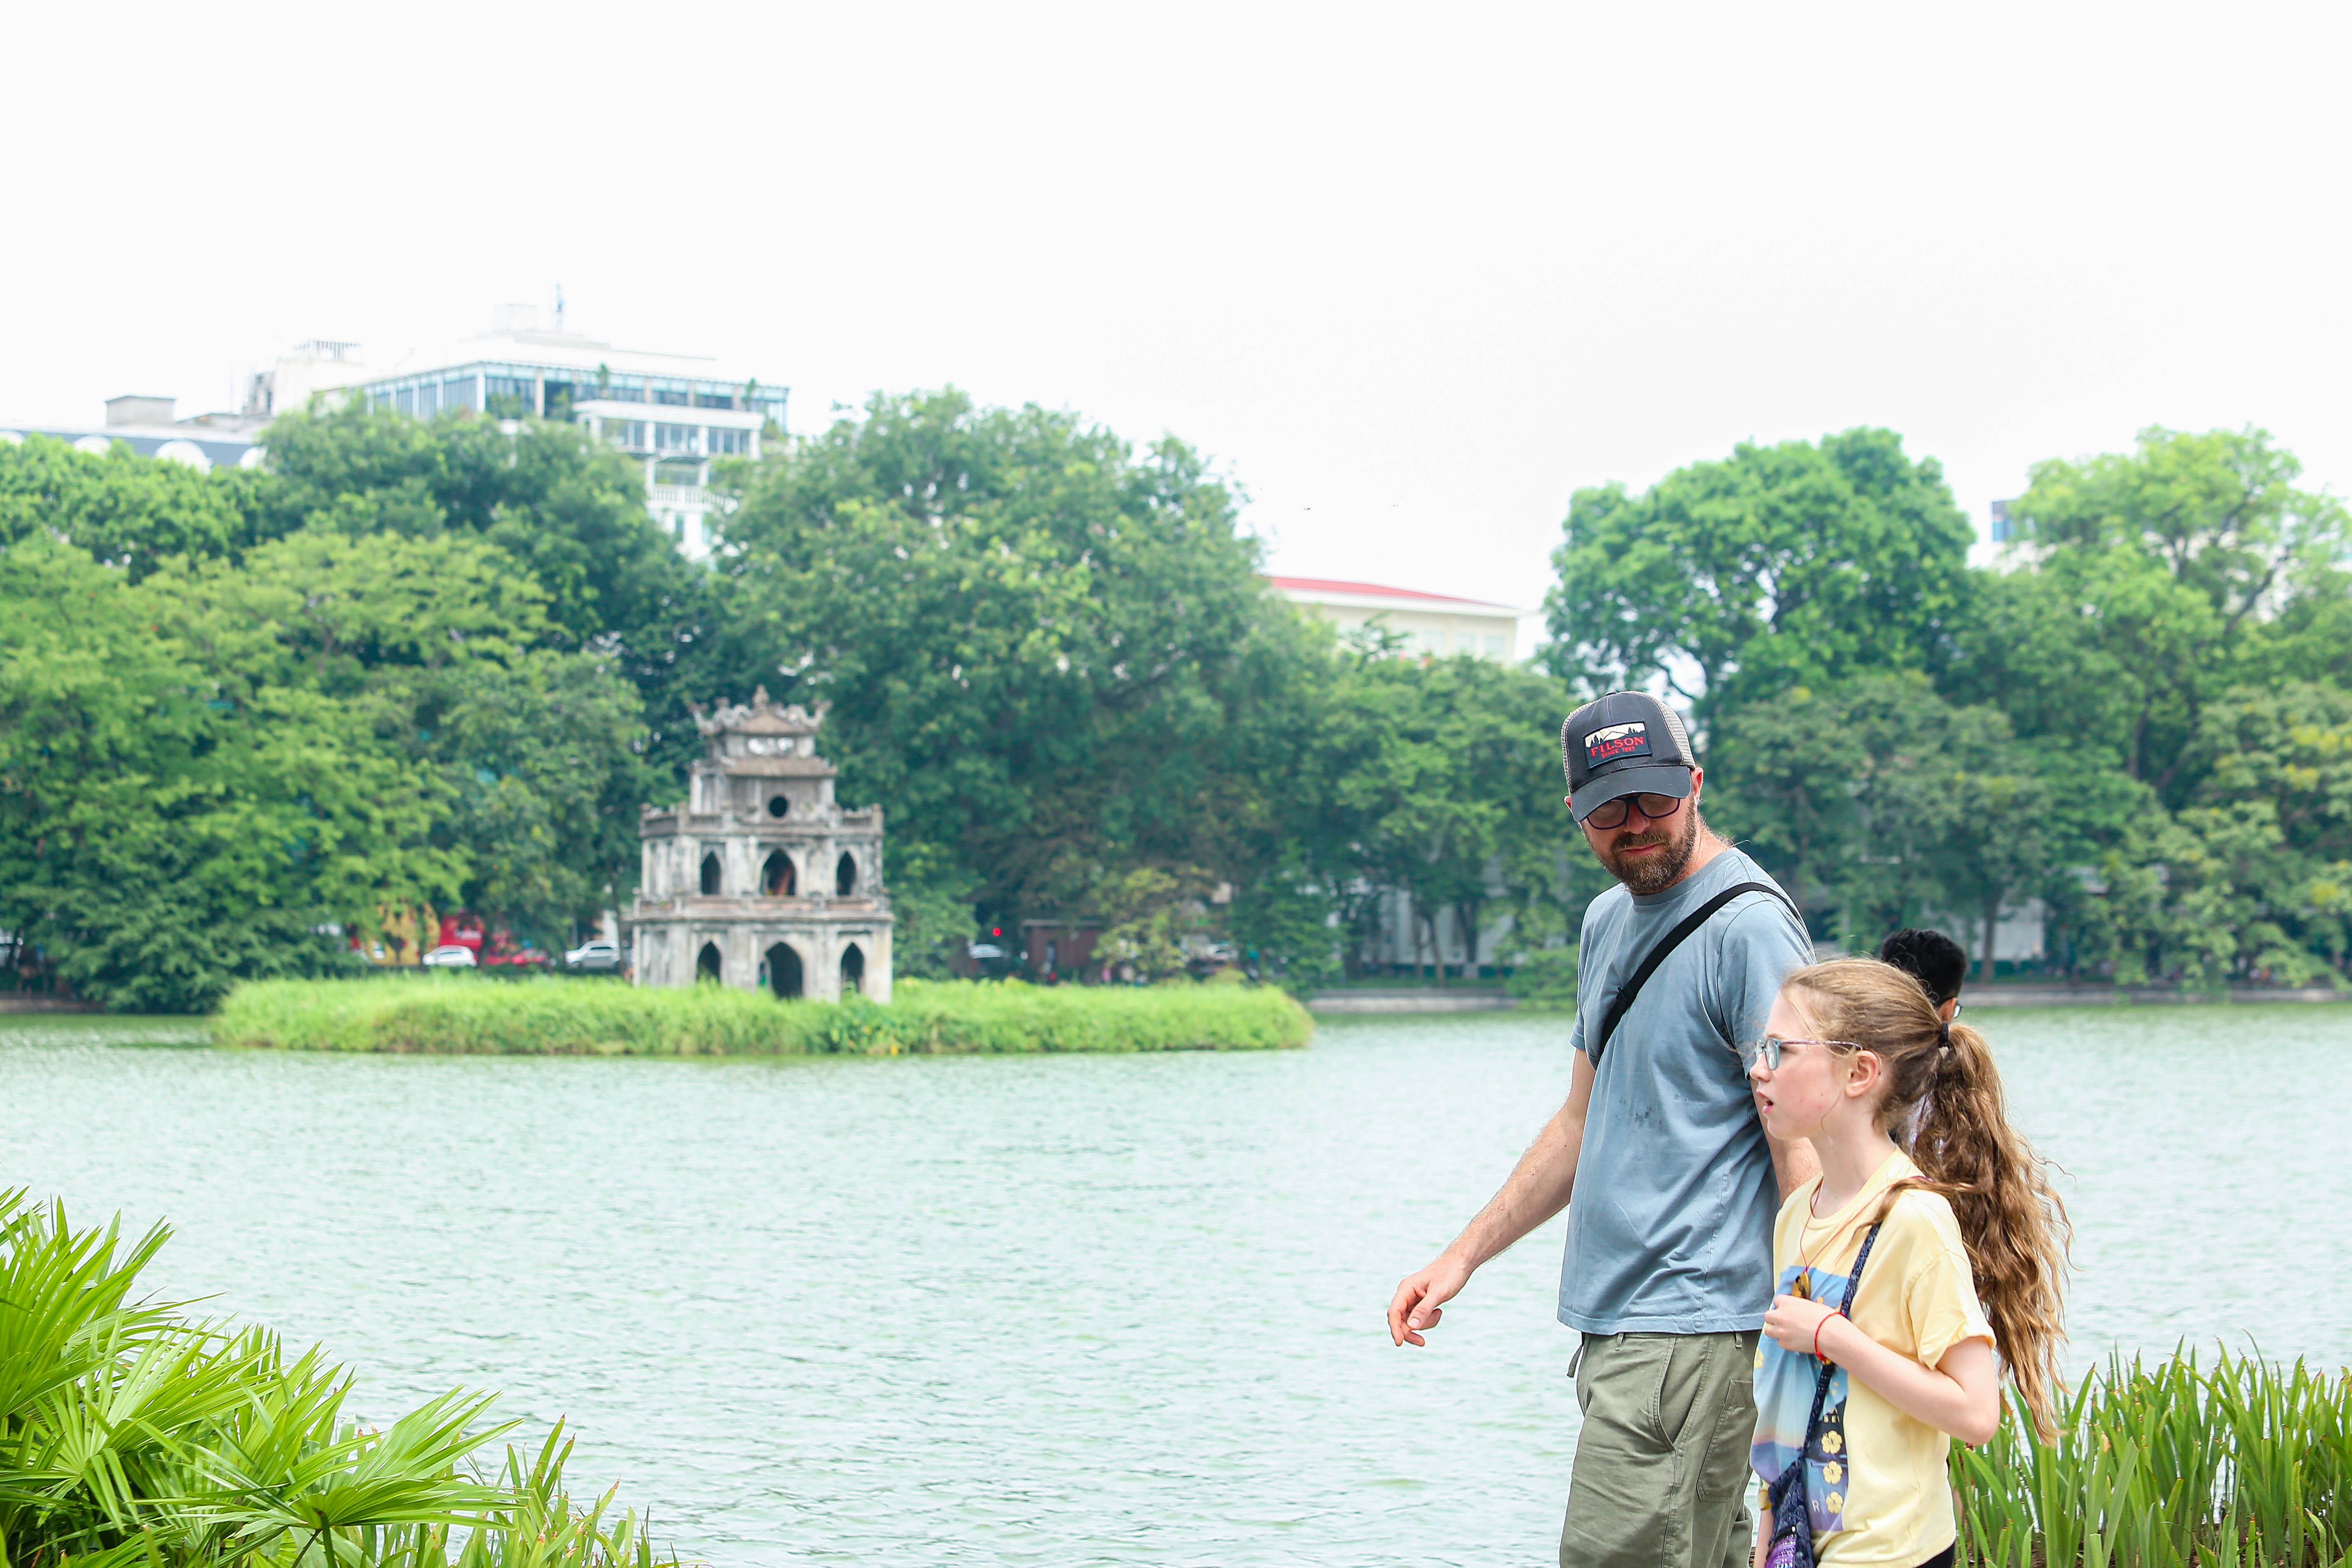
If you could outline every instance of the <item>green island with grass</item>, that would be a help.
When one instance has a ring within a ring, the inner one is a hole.
[[[2207,1370],[2194,1354],[2178,1353],[2153,1365],[2118,1362],[2088,1379],[2056,1410],[2056,1439],[2044,1443],[2014,1408],[1992,1441],[1975,1451],[1955,1447],[1951,1470],[1961,1508],[1961,1563],[2007,1568],[2339,1568],[2352,1562],[2352,1371],[2320,1373],[2221,1352]]]
[[[1040,987],[1024,984],[901,981],[887,1005],[856,997],[842,1004],[778,1000],[764,993],[710,985],[669,989],[543,976],[505,983],[464,975],[420,974],[352,980],[246,982],[231,990],[211,1024],[215,1044],[236,1047],[402,1053],[688,1056],[1105,1052],[1294,1047],[1306,1045],[1313,1026],[1304,1007],[1278,989],[1243,984],[1180,983],[1143,987]]]
[[[657,1552],[634,1512],[611,1517],[612,1494],[575,1504],[562,1480],[570,1447],[560,1424],[535,1449],[505,1448],[502,1460],[484,1457],[517,1424],[485,1421],[496,1395],[454,1390],[386,1423],[359,1420],[347,1409],[353,1374],[313,1349],[291,1355],[268,1330],[194,1319],[135,1289],[169,1232],[160,1226],[127,1244],[116,1226],[73,1228],[61,1205],[34,1205],[21,1190],[0,1194],[0,1540],[8,1563],[84,1568],[675,1568],[675,1555]]]

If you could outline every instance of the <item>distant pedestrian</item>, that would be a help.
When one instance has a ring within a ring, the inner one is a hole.
[[[1883,962],[1844,958],[1790,974],[1762,1036],[1744,1051],[1764,1126],[1775,1137],[1810,1142],[1821,1172],[1790,1195],[1776,1219],[1773,1298],[1756,1373],[1753,1466],[1767,1496],[1754,1549],[1759,1563],[1788,1563],[1804,1544],[1825,1568],[1874,1564],[1949,1568],[1958,1535],[1948,1471],[1951,1436],[1978,1446],[2000,1426],[2002,1364],[2045,1441],[2053,1439],[2066,1249],[2064,1211],[2032,1150],[2007,1121],[2000,1077],[1982,1036],[1938,1016],[1911,976]],[[1899,1150],[1889,1134],[1923,1103],[1927,1108],[1913,1155]]]
[[[1959,994],[1969,963],[1963,949],[1952,938],[1936,930],[1906,928],[1891,934],[1883,942],[1878,959],[1906,972],[1918,981],[1938,1010],[1940,1019],[1947,1024],[1957,1016],[1960,1007]]]
[[[1559,1319],[1582,1335],[1570,1363],[1583,1415],[1559,1552],[1562,1568],[1737,1568],[1747,1562],[1747,1448],[1755,1418],[1749,1382],[1769,1296],[1772,1219],[1781,1196],[1814,1172],[1805,1146],[1768,1141],[1736,1045],[1760,1037],[1784,975],[1811,961],[1811,941],[1788,899],[1754,861],[1708,831],[1699,811],[1704,781],[1679,717],[1648,694],[1617,691],[1576,710],[1561,731],[1570,808],[1591,852],[1621,884],[1593,901],[1584,918],[1570,1095],[1492,1200],[1434,1262],[1400,1283],[1388,1311],[1393,1342],[1419,1346],[1475,1269],[1561,1211],[1569,1210]]]

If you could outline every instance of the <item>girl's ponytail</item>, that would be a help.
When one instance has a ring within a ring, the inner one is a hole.
[[[2045,1173],[2044,1163],[2007,1121],[2003,1089],[1989,1046],[1976,1029],[1958,1023],[1948,1026],[1948,1045],[1938,1044],[1928,1095],[1911,1155],[1929,1182],[1952,1205],[1982,1304],[1995,1331],[1997,1345],[2024,1402],[2045,1437],[2053,1436],[2059,1349],[2063,1341],[2063,1310],[2069,1234],[2063,1204]]]
[[[2043,1436],[2053,1436],[2069,1232],[2064,1207],[2031,1146],[2008,1124],[2000,1079],[1985,1037],[1965,1024],[1945,1023],[1913,976],[1876,960],[1843,959],[1799,970],[1785,984],[1802,992],[1807,1012],[1828,1036],[1857,1042],[1883,1058],[1889,1088],[1877,1110],[1880,1126],[1897,1130],[1917,1111],[1909,1152],[1928,1186],[1949,1201],[1968,1252],[1976,1290],[1995,1331],[1996,1348]]]

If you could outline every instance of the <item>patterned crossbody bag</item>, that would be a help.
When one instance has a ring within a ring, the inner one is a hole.
[[[1772,1526],[1765,1561],[1766,1568],[1815,1568],[1816,1562],[1806,1475],[1836,1366],[1823,1357],[1802,1443],[1797,1455],[1771,1484],[1769,1494]],[[1873,1223],[1859,1250],[1838,1314],[1849,1317],[1871,1248],[1885,1221]]]

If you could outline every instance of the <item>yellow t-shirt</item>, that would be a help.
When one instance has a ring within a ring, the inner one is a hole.
[[[1840,1366],[1832,1374],[1820,1427],[1805,1457],[1817,1559],[1827,1568],[1915,1568],[1956,1542],[1956,1525],[1947,1472],[1949,1436],[1899,1411]],[[1949,1205],[1942,1196],[1913,1188],[1897,1196],[1871,1249],[1851,1313],[1855,1327],[1880,1344],[1932,1369],[1953,1346],[1968,1339],[1994,1337],[1977,1298],[1967,1254]],[[1819,1176],[1794,1191],[1780,1210],[1774,1235],[1775,1294],[1790,1294],[1803,1258],[1810,1298],[1834,1307],[1843,1300],[1857,1254],[1888,1186],[1920,1172],[1898,1149],[1839,1213],[1814,1218],[1810,1212]],[[1753,1469],[1769,1486],[1803,1447],[1820,1362],[1762,1338],[1754,1372],[1758,1425],[1752,1457]]]

